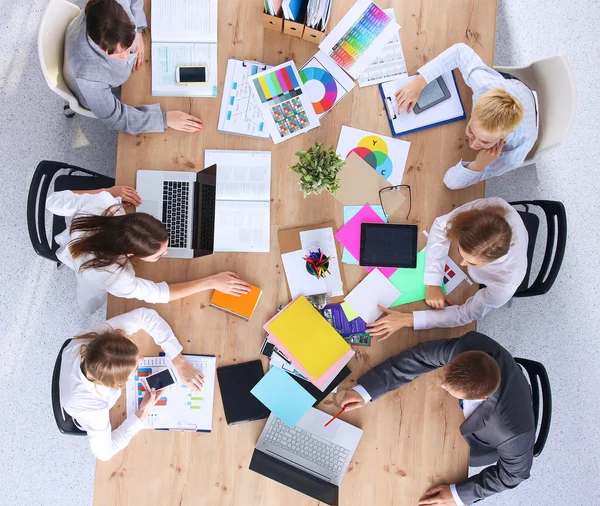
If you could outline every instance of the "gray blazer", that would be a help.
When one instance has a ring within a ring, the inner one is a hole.
[[[145,132],[163,132],[166,128],[166,113],[161,113],[160,104],[146,105],[134,107],[123,104],[113,93],[111,89],[121,86],[130,76],[136,56],[134,52],[135,42],[128,60],[119,60],[108,57],[87,35],[85,14],[83,10],[69,25],[66,32],[63,74],[66,84],[75,95],[82,106],[88,108],[110,128],[133,134]],[[143,0],[115,0],[123,7],[139,31],[147,26],[146,18],[143,9]]]
[[[535,427],[530,386],[520,368],[509,352],[492,339],[476,332],[470,332],[457,339],[447,339],[421,343],[395,357],[388,359],[361,377],[359,382],[371,396],[373,400],[414,380],[424,374],[446,365],[457,355],[465,351],[478,350],[486,352],[496,360],[501,370],[501,384],[498,390],[478,407],[460,427],[460,431],[470,447],[470,465],[479,466],[497,463],[456,485],[456,490],[463,502],[467,505],[504,490],[513,488],[530,476],[535,438]]]

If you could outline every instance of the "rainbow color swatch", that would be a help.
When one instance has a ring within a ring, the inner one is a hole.
[[[294,98],[282,104],[276,105],[271,109],[272,115],[281,137],[285,137],[304,129],[309,126],[309,120],[301,101],[298,97],[294,97]]]
[[[332,75],[324,69],[316,67],[308,67],[299,71],[299,74],[303,83],[306,84],[312,81],[317,81],[323,85],[324,93],[320,100],[312,102],[313,108],[317,114],[322,114],[331,109],[336,102],[338,94],[338,90],[336,82]]]
[[[294,72],[291,66],[287,66],[262,75],[253,81],[255,88],[262,103],[271,102],[277,104],[293,98],[303,93],[300,87]]]
[[[374,3],[370,3],[364,12],[358,19],[333,47],[329,55],[339,66],[346,70],[350,69],[355,63],[358,60],[392,20],[393,19]]]

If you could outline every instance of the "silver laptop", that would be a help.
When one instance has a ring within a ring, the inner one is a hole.
[[[271,414],[259,439],[250,464],[251,469],[327,504],[337,504],[338,488],[362,436],[362,430],[338,419],[325,427],[331,416],[315,408],[311,409],[292,430],[275,416]]]
[[[213,165],[197,173],[188,172],[141,170],[137,172],[136,188],[142,200],[142,204],[137,208],[137,212],[145,212],[160,220],[165,226],[169,235],[168,243],[167,258],[193,258],[213,254],[214,244],[217,166]]]

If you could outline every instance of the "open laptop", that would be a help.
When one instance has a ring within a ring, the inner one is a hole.
[[[167,258],[194,258],[212,254],[214,250],[216,187],[217,166],[213,165],[197,173],[170,171],[138,170],[137,175],[136,188],[142,200],[142,204],[137,208],[137,212],[145,212],[160,220],[167,228],[169,238]]]
[[[325,427],[331,416],[315,408],[311,408],[292,430],[271,413],[255,449],[249,468],[254,471],[329,505],[338,505],[339,486],[361,438],[364,431],[341,420],[337,419]]]

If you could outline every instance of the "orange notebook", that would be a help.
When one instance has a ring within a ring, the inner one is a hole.
[[[210,305],[241,317],[247,320],[249,320],[253,314],[262,294],[262,290],[252,285],[250,292],[241,296],[237,296],[226,294],[217,290],[215,290],[210,301]]]

